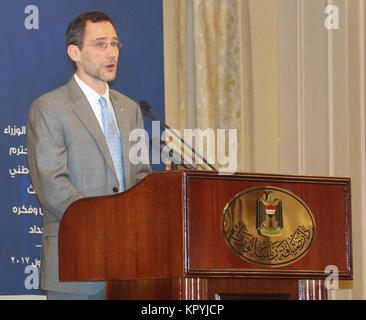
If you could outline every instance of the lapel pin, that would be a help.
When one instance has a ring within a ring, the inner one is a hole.
[[[125,111],[127,109],[125,107],[121,107],[120,110],[121,111]]]

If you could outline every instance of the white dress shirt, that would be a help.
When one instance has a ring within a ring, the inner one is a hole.
[[[103,132],[104,132],[103,127],[101,112],[101,107],[99,101],[100,97],[101,97],[97,92],[82,81],[75,72],[74,77],[77,83],[85,95],[98,121],[100,125]],[[112,104],[109,95],[109,87],[107,82],[106,84],[106,89],[104,94],[103,95],[107,102],[108,107],[113,117],[115,122],[117,124],[117,128],[119,131],[118,124]]]

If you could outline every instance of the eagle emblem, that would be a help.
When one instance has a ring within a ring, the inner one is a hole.
[[[273,193],[270,191],[265,191],[261,199],[257,199],[257,213],[256,226],[258,231],[260,235],[267,237],[276,237],[282,235],[283,222],[282,213],[282,200],[278,199],[274,199]]]

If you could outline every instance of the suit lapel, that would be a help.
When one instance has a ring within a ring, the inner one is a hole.
[[[106,142],[104,134],[94,113],[90,106],[88,101],[82,91],[79,87],[73,76],[68,84],[69,92],[70,99],[73,101],[72,108],[75,113],[86,128],[93,137],[102,153],[108,165],[114,174],[117,180],[117,177],[107,143]]]

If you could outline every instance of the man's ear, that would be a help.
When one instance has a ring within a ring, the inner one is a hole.
[[[67,51],[69,56],[71,60],[75,62],[75,63],[80,61],[80,48],[76,45],[71,44],[71,45],[68,46]]]

